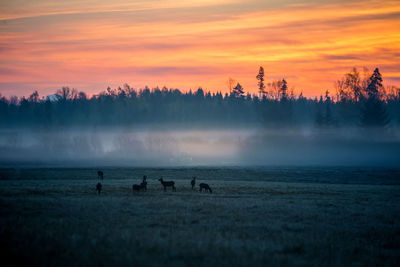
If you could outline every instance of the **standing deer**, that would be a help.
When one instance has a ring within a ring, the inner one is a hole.
[[[147,191],[147,183],[146,179],[147,181],[147,176],[145,175],[144,174],[143,179],[141,185],[143,187],[144,191]]]
[[[96,189],[97,190],[99,195],[100,195],[102,188],[102,184],[99,182],[98,184],[97,182]]]
[[[98,178],[102,180],[103,180],[104,176],[104,173],[103,172],[99,170],[97,173],[98,173]]]
[[[164,190],[165,192],[167,187],[172,187],[172,190],[175,191],[176,191],[175,182],[173,181],[163,181],[163,180],[162,176],[159,180],[163,186],[164,188]]]
[[[201,183],[199,184],[200,190],[199,190],[201,193],[204,188],[207,193],[207,189],[211,194],[212,192],[212,191],[209,185],[205,183]]]
[[[191,184],[192,190],[194,190],[196,177],[192,177]]]

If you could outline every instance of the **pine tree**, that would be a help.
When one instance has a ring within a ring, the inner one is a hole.
[[[259,93],[260,97],[261,97],[265,94],[264,75],[264,70],[262,66],[260,66],[259,72],[257,76],[256,77],[258,81]]]
[[[368,98],[379,98],[379,89],[382,88],[382,82],[383,80],[378,68],[376,68],[371,76],[368,81],[368,85],[366,89],[366,92],[368,96]]]
[[[242,85],[241,87],[240,83],[236,83],[238,84],[233,88],[231,95],[232,96],[236,98],[241,97],[244,95],[244,91]]]
[[[380,73],[378,68],[376,68],[371,76],[368,81],[368,85],[366,89],[367,97],[361,110],[361,124],[365,127],[382,127],[386,126],[389,122],[389,118],[386,110],[381,100],[379,95],[379,91],[382,87],[382,77]]]
[[[286,101],[288,97],[287,94],[287,89],[288,89],[287,85],[287,81],[284,79],[282,79],[281,87],[280,89],[281,101]]]
[[[334,123],[333,122],[331,108],[331,99],[329,95],[329,91],[327,89],[325,97],[325,104],[326,108],[325,113],[324,124],[329,127],[330,126]]]

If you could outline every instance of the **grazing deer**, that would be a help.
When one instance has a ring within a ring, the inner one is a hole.
[[[99,182],[98,184],[97,182],[96,189],[97,190],[99,195],[100,195],[102,188],[102,184]]]
[[[140,185],[136,184],[135,183],[132,187],[132,191],[134,192],[135,191],[139,191],[143,189],[145,191],[146,191],[145,188],[145,184],[144,186],[143,181]]]
[[[205,183],[201,183],[199,184],[200,190],[198,191],[202,192],[202,189],[205,189],[206,192],[208,190],[211,194],[212,192],[212,191],[209,185]]]
[[[175,182],[173,181],[163,181],[163,180],[162,176],[159,180],[163,186],[164,188],[164,190],[165,192],[167,187],[172,187],[172,190],[175,191],[176,191]]]
[[[196,177],[192,177],[191,184],[192,190],[194,190]]]
[[[146,182],[147,176],[143,176],[143,179],[141,183],[139,184],[141,185],[135,184],[132,186],[133,193],[135,191],[141,191],[139,190],[147,191],[147,180]]]
[[[97,173],[98,173],[98,178],[102,180],[103,180],[104,176],[104,173],[103,172],[99,170]]]

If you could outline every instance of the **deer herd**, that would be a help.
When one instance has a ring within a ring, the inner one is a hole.
[[[147,191],[147,177],[148,176],[144,175],[141,183],[139,184],[133,184],[132,187],[132,191],[135,192],[143,191]],[[163,187],[163,191],[167,191],[167,187],[171,187],[172,191],[176,192],[175,182],[173,181],[164,181],[162,175],[160,179],[158,179]],[[211,188],[208,184],[204,183],[200,183],[199,186],[199,191],[202,192],[204,188],[205,193],[206,192],[212,193],[212,189]],[[193,190],[195,190],[196,181],[196,177],[193,177],[190,183],[192,191]],[[96,186],[96,191],[100,194],[102,190],[102,185],[99,181]],[[102,171],[98,171],[98,179],[104,180],[104,174]]]

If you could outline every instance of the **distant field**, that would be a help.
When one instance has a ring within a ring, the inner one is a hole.
[[[8,265],[24,265],[81,266],[188,266],[264,266],[268,265],[335,266],[344,265],[363,266],[370,265],[400,266],[400,169],[344,168],[275,168],[112,168],[104,169],[103,193],[99,196],[94,192],[97,181],[96,169],[0,169],[0,257],[8,260]],[[213,195],[190,190],[190,176],[198,176],[198,182],[208,182],[213,189]],[[156,179],[162,175],[165,180],[173,179],[177,183],[177,192],[163,192],[160,184]],[[132,193],[131,189],[132,183],[139,183],[143,174],[148,175],[148,192]]]
[[[143,175],[148,175],[150,183],[160,184],[157,180],[161,175],[166,179],[189,180],[192,176],[196,176],[201,180],[224,181],[248,181],[287,182],[291,183],[296,182],[328,183],[332,184],[360,184],[393,185],[400,185],[400,168],[374,167],[326,167],[322,166],[308,167],[280,167],[251,167],[247,168],[239,167],[180,167],[172,168],[168,167],[162,168],[99,168],[105,171],[105,180],[126,180],[127,184],[140,181]],[[27,168],[29,167],[19,168],[0,168],[0,180],[80,180],[97,180],[97,168]],[[188,185],[188,181],[182,181],[183,188]]]

